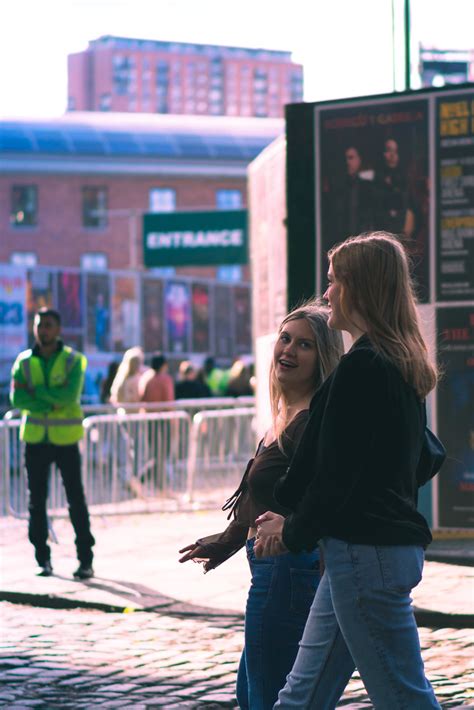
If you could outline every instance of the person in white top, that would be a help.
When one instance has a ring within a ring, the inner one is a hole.
[[[126,351],[120,364],[116,375],[111,387],[110,401],[114,404],[140,402],[139,387],[139,381],[145,370],[144,363],[144,353],[140,347],[133,347]]]
[[[143,496],[140,474],[143,454],[137,446],[136,431],[136,425],[131,424],[125,419],[118,423],[117,451],[118,459],[118,475],[126,489],[136,497]],[[116,406],[124,404],[138,403],[140,401],[139,386],[140,379],[145,371],[143,350],[139,347],[132,347],[125,352],[111,387],[110,402]],[[136,408],[129,407],[124,411],[137,412]]]

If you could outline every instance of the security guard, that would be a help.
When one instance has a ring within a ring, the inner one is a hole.
[[[50,548],[47,543],[48,527],[46,507],[50,466],[53,462],[58,466],[64,485],[69,508],[69,515],[76,535],[75,540],[79,565],[73,576],[79,579],[88,579],[94,575],[92,565],[93,557],[92,548],[95,542],[90,529],[90,521],[81,478],[81,461],[78,444],[83,434],[80,399],[87,362],[85,356],[64,345],[60,337],[61,321],[59,312],[49,308],[40,308],[34,318],[34,335],[36,343],[34,347],[19,354],[12,369],[11,396],[12,405],[22,411],[20,437],[25,443],[25,461],[28,477],[29,499],[29,540],[34,545],[36,559],[40,568],[38,575],[49,576],[53,573]]]

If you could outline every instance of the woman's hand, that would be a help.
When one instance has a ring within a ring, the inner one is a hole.
[[[268,511],[257,518],[255,522],[257,527],[257,532],[256,541],[254,547],[255,556],[258,558],[278,555],[287,552],[287,548],[282,541],[282,533],[284,521],[284,516]]]
[[[200,563],[208,561],[208,557],[203,554],[204,553],[203,549],[199,544],[193,543],[179,550],[179,553],[186,553],[179,560],[180,563],[183,563],[189,560],[193,560],[195,562]]]

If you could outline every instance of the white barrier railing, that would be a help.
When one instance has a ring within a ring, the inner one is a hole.
[[[113,504],[136,498],[153,498],[174,496],[186,492],[187,466],[187,452],[191,420],[189,414],[183,411],[153,413],[101,415],[85,418],[84,423],[85,431],[83,461],[83,476],[89,504]]]
[[[211,409],[216,410],[254,406],[256,399],[252,396],[244,396],[240,397],[219,397],[184,399],[169,401],[171,402],[142,402],[122,403],[115,405],[110,403],[102,404],[86,404],[82,406],[85,416],[90,416],[102,414],[113,414],[124,408],[130,413],[135,413],[165,411],[186,411],[192,416],[199,411]],[[8,420],[15,419],[20,417],[20,410],[10,409],[4,414],[4,420]]]
[[[193,419],[190,441],[188,469],[188,496],[191,501],[195,490],[208,491],[229,487],[229,481],[238,482],[243,470],[255,447],[255,435],[253,424],[255,412],[254,408],[248,407],[217,411],[203,411],[196,414]]]
[[[140,500],[153,501],[168,499],[192,500],[199,494],[215,493],[219,501],[231,489],[237,486],[248,459],[252,455],[255,444],[253,425],[255,410],[251,407],[234,408],[198,412],[193,418],[188,411],[173,411],[130,414],[125,412],[87,417],[84,421],[85,434],[81,444],[83,479],[88,503],[94,513],[94,506],[106,507],[108,512],[136,512],[137,506],[127,511],[127,502]],[[26,518],[28,511],[28,496],[26,476],[24,469],[24,445],[19,438],[20,421],[16,419],[4,419],[0,424],[1,465],[0,488],[2,499],[0,514]],[[64,516],[67,505],[59,471],[53,465],[50,479],[48,507],[50,517]]]
[[[241,397],[216,397],[204,398],[182,399],[165,402],[148,402],[122,403],[115,405],[110,403],[102,404],[89,404],[82,407],[86,415],[111,413],[115,413],[119,408],[125,407],[127,411],[137,413],[145,411],[171,411],[176,410],[185,411],[194,415],[199,411],[211,409],[218,410],[232,408],[232,409],[256,405],[254,396],[243,396]]]

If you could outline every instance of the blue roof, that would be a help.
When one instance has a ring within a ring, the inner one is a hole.
[[[64,120],[56,119],[50,122],[43,120],[0,120],[0,153],[7,154],[53,155],[80,156],[140,157],[209,160],[233,160],[249,162],[256,156],[283,131],[283,122],[279,131],[274,124],[266,131],[259,130],[252,134],[251,126],[245,131],[232,129],[236,124],[230,119],[228,128],[223,131],[222,124],[213,133],[212,118],[202,133],[189,127],[189,122],[184,126],[177,120],[174,125],[171,117],[163,122],[151,120],[150,125],[138,124],[119,128],[113,119],[108,127],[104,114],[100,114],[100,121],[88,120],[75,122],[73,116],[69,115]]]

